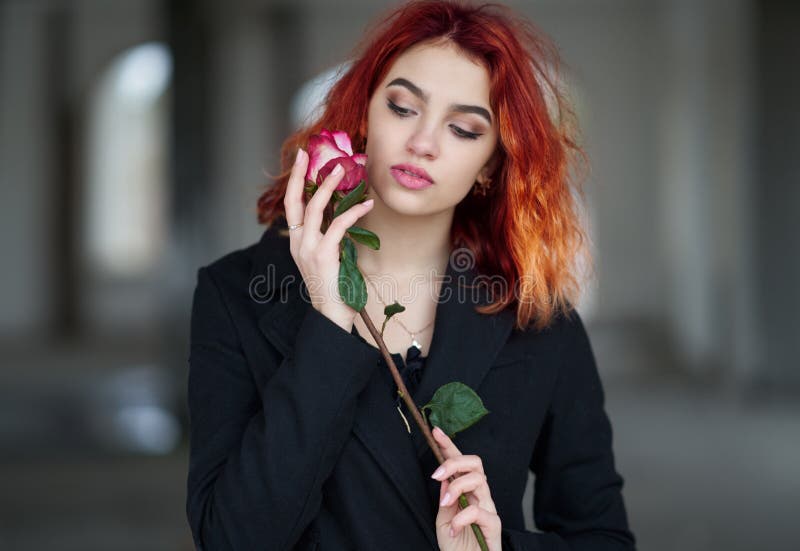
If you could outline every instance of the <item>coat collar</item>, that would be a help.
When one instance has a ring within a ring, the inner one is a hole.
[[[512,331],[514,322],[513,313],[507,309],[496,315],[477,314],[475,307],[488,302],[484,286],[473,292],[464,285],[475,284],[477,273],[473,266],[462,269],[450,261],[440,291],[431,345],[420,384],[413,398],[418,407],[428,403],[437,389],[448,382],[460,381],[476,391]],[[426,480],[430,474],[421,472],[420,463],[427,454],[432,454],[421,432],[403,405],[403,411],[411,425],[411,436],[394,405],[395,385],[387,369],[385,373],[373,378],[360,396],[353,432],[374,457],[404,499],[435,549],[437,545],[434,522],[436,510],[432,510]],[[300,295],[306,286],[289,252],[288,236],[282,234],[282,220],[277,220],[264,234],[257,248],[251,279],[251,295],[254,283],[259,284],[258,296],[268,297],[258,323],[263,335],[285,356],[291,356],[297,332],[310,303]],[[373,320],[378,326],[382,320]]]

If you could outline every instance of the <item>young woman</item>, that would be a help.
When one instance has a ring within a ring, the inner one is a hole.
[[[259,221],[267,226],[260,242],[199,268],[192,315],[189,391],[191,451],[186,512],[198,549],[259,549],[478,550],[470,524],[479,525],[491,550],[577,550],[634,549],[612,449],[612,430],[604,408],[604,395],[586,330],[573,306],[579,291],[578,259],[587,252],[578,213],[579,188],[569,177],[571,163],[581,152],[573,140],[570,111],[550,72],[558,66],[554,50],[534,28],[499,6],[470,6],[455,2],[429,1],[403,5],[370,31],[351,66],[331,89],[321,118],[289,138],[282,149],[285,170],[259,200]],[[439,431],[433,432],[446,460],[441,469],[416,426],[406,427],[395,384],[361,316],[340,299],[337,289],[340,241],[355,222],[380,236],[380,251],[357,245],[358,265],[370,285],[366,312],[380,327],[384,306],[397,300],[407,308],[389,321],[383,337],[417,405],[425,405],[440,385],[459,380],[477,391],[490,413],[451,439]],[[309,160],[304,145],[324,128],[349,133],[355,151],[366,152],[370,202],[359,203],[331,221],[327,205],[342,175],[332,172],[308,201],[302,191]],[[534,521],[540,532],[526,531],[522,499],[530,470],[535,474]],[[464,493],[471,505],[461,511],[456,498]]]

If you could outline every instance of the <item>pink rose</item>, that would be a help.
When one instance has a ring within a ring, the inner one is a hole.
[[[350,138],[345,131],[330,131],[324,128],[320,134],[311,135],[308,145],[309,163],[305,179],[320,186],[337,164],[341,164],[345,171],[344,175],[337,187],[336,191],[348,192],[359,185],[362,180],[366,183],[367,179],[367,174],[365,166],[367,158],[366,154],[353,154]]]

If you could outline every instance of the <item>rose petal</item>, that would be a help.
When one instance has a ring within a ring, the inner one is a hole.
[[[317,182],[319,170],[332,159],[345,157],[348,155],[339,149],[332,137],[319,134],[310,136],[308,146],[309,162],[306,174],[306,179]]]
[[[317,175],[317,184],[321,185],[324,180],[337,165],[341,164],[345,171],[344,175],[335,190],[348,192],[358,186],[361,180],[367,181],[367,173],[365,168],[361,165],[357,163],[350,157],[333,158],[325,164],[319,171]]]
[[[362,153],[358,154],[352,155],[352,159],[357,163],[363,166],[365,166],[367,161],[367,155]]]
[[[351,156],[353,155],[352,147],[350,137],[346,132],[342,131],[337,131],[331,132],[325,128],[322,133],[326,133],[332,139],[333,139],[339,149]]]
[[[344,169],[345,173],[337,189],[347,180],[347,176],[356,164],[352,159],[346,156],[330,159],[319,171],[317,175],[317,183],[320,187],[323,182],[337,165],[341,165]]]
[[[336,187],[341,191],[349,191],[357,187],[362,180],[367,184],[367,171],[363,166],[355,162],[352,170],[346,172],[342,182]]]

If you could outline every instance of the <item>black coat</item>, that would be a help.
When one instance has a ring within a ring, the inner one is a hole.
[[[310,306],[304,282],[289,252],[288,239],[275,222],[258,243],[229,254],[198,270],[192,310],[188,389],[190,420],[190,457],[186,510],[197,549],[212,550],[236,549],[405,550],[438,549],[435,528],[439,482],[429,477],[438,464],[410,415],[411,435],[394,405],[397,390],[386,367],[378,368],[379,351],[358,336],[347,332]],[[439,385],[461,380],[479,394],[490,413],[453,439],[462,453],[480,456],[503,528],[503,550],[634,550],[621,491],[624,479],[615,471],[611,427],[604,409],[604,394],[587,334],[577,312],[560,318],[545,331],[517,331],[511,310],[488,316],[473,310],[487,298],[458,291],[459,283],[475,276],[474,268],[450,264],[439,298],[432,341],[420,385],[413,398],[418,407],[428,402]],[[534,520],[540,532],[525,531],[522,501],[529,469],[535,473]]]

